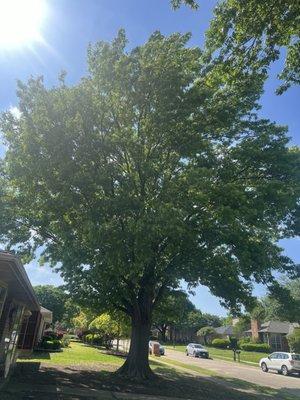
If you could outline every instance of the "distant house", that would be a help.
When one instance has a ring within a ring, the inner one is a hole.
[[[222,326],[215,328],[214,329],[217,337],[221,338],[228,339],[232,336],[234,336],[234,333],[233,326],[229,325],[225,325],[227,326]]]
[[[45,312],[41,308],[38,302],[33,289],[23,266],[17,258],[11,254],[0,251],[0,380],[6,378],[11,370],[18,356],[24,351],[31,352],[40,335],[42,335],[45,324],[49,322],[49,311],[46,317]]]
[[[270,321],[260,324],[259,320],[251,320],[251,329],[245,332],[246,335],[251,336],[252,339],[261,341],[270,345],[272,351],[288,351],[289,349],[287,340],[286,336],[294,331],[295,328],[300,326],[298,323],[285,322],[279,321]]]

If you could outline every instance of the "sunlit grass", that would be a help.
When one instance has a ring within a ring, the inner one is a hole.
[[[79,342],[71,342],[69,347],[62,350],[62,352],[55,352],[51,353],[45,352],[34,352],[30,357],[26,358],[19,359],[20,362],[39,362],[56,364],[61,365],[81,364],[90,363],[95,363],[112,364],[121,365],[124,361],[124,359],[113,355],[107,354],[99,349],[94,348]]]

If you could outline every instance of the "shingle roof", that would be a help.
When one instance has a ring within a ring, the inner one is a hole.
[[[216,333],[220,335],[233,335],[233,327],[229,325],[227,326],[223,326],[215,328],[214,328]]]
[[[261,325],[261,329],[258,331],[261,333],[278,333],[287,334],[291,333],[294,329],[295,327],[299,327],[300,325],[297,323],[292,323],[285,321],[284,322],[280,321],[269,321]]]

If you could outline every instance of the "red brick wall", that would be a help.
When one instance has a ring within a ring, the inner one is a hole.
[[[258,332],[260,328],[260,324],[258,320],[256,319],[252,319],[251,321],[251,325],[252,339],[257,339],[259,338],[259,334]]]

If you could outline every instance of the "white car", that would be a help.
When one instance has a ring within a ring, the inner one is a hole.
[[[267,357],[260,360],[259,364],[263,372],[268,372],[268,370],[275,370],[279,373],[281,373],[286,376],[293,373],[297,373],[300,374],[300,354],[289,353],[285,352],[274,352]]]
[[[202,345],[194,343],[191,343],[187,345],[186,350],[186,354],[187,356],[191,355],[195,357],[198,357],[209,358],[209,354],[208,350],[203,347]]]

